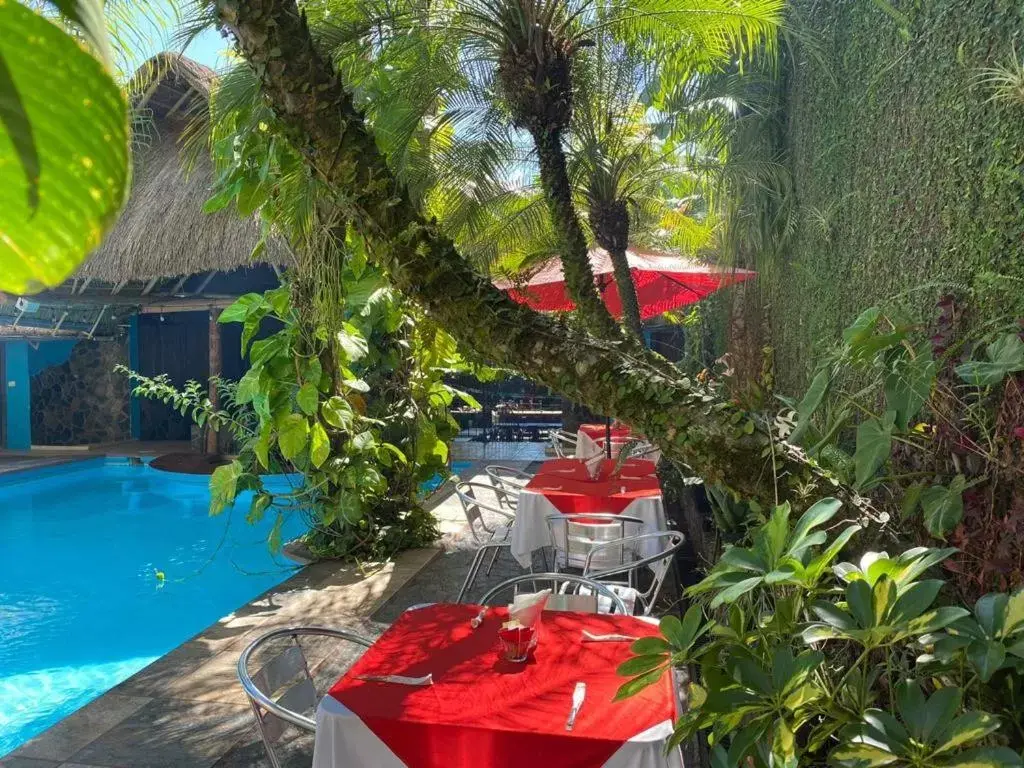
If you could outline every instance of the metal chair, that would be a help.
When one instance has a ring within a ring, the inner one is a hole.
[[[477,482],[461,482],[456,485],[456,493],[462,505],[473,538],[480,545],[475,555],[457,599],[459,603],[476,578],[484,556],[488,550],[492,550],[493,554],[486,573],[489,574],[501,550],[510,548],[509,536],[514,515],[502,507],[500,503],[489,503],[480,498],[480,494],[485,491],[498,497],[496,489],[490,485]],[[496,525],[488,524],[483,512],[494,513],[509,521],[509,524]]]
[[[488,605],[499,594],[506,589],[513,588],[513,595],[518,594],[520,584],[531,584],[530,591],[535,592],[546,584],[550,584],[552,597],[549,601],[549,610],[570,610],[597,613],[603,600],[608,613],[628,614],[628,610],[623,600],[608,587],[598,582],[573,574],[543,573],[541,574],[526,574],[507,580],[487,591],[478,602],[483,605]],[[582,601],[558,600],[561,596],[589,598]],[[550,606],[560,604],[564,606],[560,608]]]
[[[659,448],[648,441],[642,440],[635,440],[626,443],[619,450],[618,457],[624,460],[629,458],[650,460],[649,457],[660,452]],[[621,455],[625,453],[625,458]]]
[[[556,572],[569,568],[583,570],[595,545],[623,540],[641,533],[645,522],[639,518],[622,514],[588,513],[584,514],[563,514],[548,516],[546,519],[554,551],[554,568]],[[637,558],[634,552],[627,547],[620,546],[617,551],[607,547],[594,564],[605,569],[620,566]]]
[[[485,467],[485,471],[494,487],[496,497],[500,505],[512,510],[516,510],[519,493],[534,476],[530,474],[514,468],[498,465],[489,465]]]
[[[282,768],[273,746],[291,725],[308,732],[315,732],[315,720],[309,716],[316,708],[319,698],[304,651],[299,641],[299,637],[327,637],[345,641],[367,648],[372,645],[372,641],[351,632],[321,627],[290,627],[271,631],[257,638],[244,649],[238,661],[237,674],[252,708],[272,768]],[[250,661],[255,652],[270,642],[281,638],[290,638],[292,642],[287,648],[262,665],[253,675],[249,673]]]
[[[561,458],[571,458],[575,457],[577,445],[577,438],[575,434],[562,429],[550,430],[549,437],[556,455]]]
[[[618,541],[595,543],[586,559],[582,576],[603,583],[627,603],[639,600],[643,609],[642,615],[650,615],[656,603],[675,555],[684,543],[685,537],[679,531],[658,531],[631,536]],[[612,557],[626,549],[637,553],[652,543],[656,543],[660,550],[655,554],[623,564],[617,567],[604,568],[594,565],[611,558],[602,555],[608,549]],[[653,575],[648,587],[642,591],[639,586],[648,568]],[[626,576],[625,582],[608,580],[616,576]]]

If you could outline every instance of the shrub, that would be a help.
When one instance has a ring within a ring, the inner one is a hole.
[[[688,591],[697,601],[681,620],[671,616],[661,620],[661,637],[638,640],[618,672],[631,678],[619,691],[620,698],[638,692],[671,669],[696,672],[688,687],[689,705],[676,724],[674,744],[700,735],[706,736],[715,768],[761,768],[834,765],[844,768],[951,766],[1021,766],[1022,712],[1018,706],[1024,691],[1024,592],[984,595],[971,610],[942,602],[943,580],[929,577],[929,571],[955,550],[917,547],[892,557],[885,552],[866,552],[856,563],[836,561],[862,530],[859,520],[836,520],[843,505],[831,497],[815,503],[793,525],[788,504],[777,506],[749,536],[750,545],[728,547],[706,578]]]

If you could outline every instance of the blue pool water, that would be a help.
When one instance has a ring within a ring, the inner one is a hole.
[[[268,551],[265,541],[274,517],[270,513],[260,526],[249,526],[244,519],[250,498],[241,495],[234,509],[216,518],[208,517],[208,478],[170,474],[117,459],[99,459],[0,477],[0,757],[294,572],[294,565]],[[295,515],[284,523],[284,539],[301,534],[302,523]],[[166,576],[162,586],[155,573],[159,570]]]

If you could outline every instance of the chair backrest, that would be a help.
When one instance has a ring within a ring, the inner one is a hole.
[[[643,459],[659,452],[659,448],[647,441],[643,440],[632,440],[622,446],[619,450],[618,457],[624,460],[627,458],[634,458]]]
[[[485,467],[485,471],[494,487],[495,493],[500,505],[515,509],[519,492],[534,476],[514,468],[498,465],[489,465]]]
[[[577,436],[565,430],[558,429],[550,431],[549,435],[553,448],[557,456],[563,458],[574,457],[577,444]]]
[[[491,485],[483,483],[470,481],[466,481],[456,484],[456,493],[461,503],[472,534],[475,540],[482,540],[480,529],[489,534],[494,532],[494,527],[488,523],[483,513],[490,512],[503,516],[507,519],[511,517],[510,513],[501,508],[501,503],[498,497],[499,491]]]
[[[567,602],[567,609],[581,611],[583,605],[588,606],[590,612],[597,612],[598,599],[602,599],[609,608],[609,613],[628,614],[626,606],[622,599],[606,586],[590,579],[573,574],[541,573],[539,574],[525,574],[512,578],[497,585],[486,592],[478,602],[485,605],[489,604],[503,591],[511,589],[513,594],[518,594],[520,585],[529,585],[529,591],[534,592],[550,587],[553,596],[581,596],[594,597],[594,600]]]
[[[318,694],[299,638],[306,637],[328,637],[369,648],[373,642],[351,632],[321,627],[290,627],[271,631],[257,638],[243,650],[237,665],[238,677],[252,708],[263,741],[272,765],[276,768],[280,765],[272,745],[280,738],[290,724],[306,731],[315,731],[315,721],[310,717],[318,702]],[[274,640],[290,640],[284,649],[262,664],[256,672],[250,673],[251,660]]]
[[[605,581],[614,576],[628,575],[630,584],[639,583],[639,577],[645,569],[649,569],[653,575],[649,587],[639,594],[645,609],[644,614],[650,613],[659,595],[674,557],[686,539],[680,531],[656,531],[631,536],[619,541],[603,542],[595,545],[588,556],[583,568],[583,576],[598,581]],[[602,552],[606,549],[615,554],[627,548],[642,555],[639,559],[621,565],[608,567],[602,561]]]
[[[546,518],[554,549],[556,567],[583,568],[595,545],[602,543],[618,541],[637,535],[643,530],[644,521],[636,517],[622,514],[595,513],[591,514],[568,514],[553,515]],[[595,565],[610,568],[640,558],[631,549],[621,546],[616,549],[612,547],[603,548]]]

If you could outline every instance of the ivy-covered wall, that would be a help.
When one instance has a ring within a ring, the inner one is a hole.
[[[1011,304],[1024,301],[1024,91],[1017,100],[996,98],[991,88],[979,82],[985,70],[1024,56],[1024,3],[1016,0],[790,0],[791,27],[813,43],[796,43],[784,74],[786,150],[793,177],[796,227],[782,264],[761,265],[779,384],[786,390],[800,389],[813,365],[815,344],[833,342],[838,332],[865,307],[904,292],[909,305],[925,313],[942,290],[981,288],[973,321],[980,325],[990,314],[1020,311]],[[990,280],[990,273],[1012,278]]]

